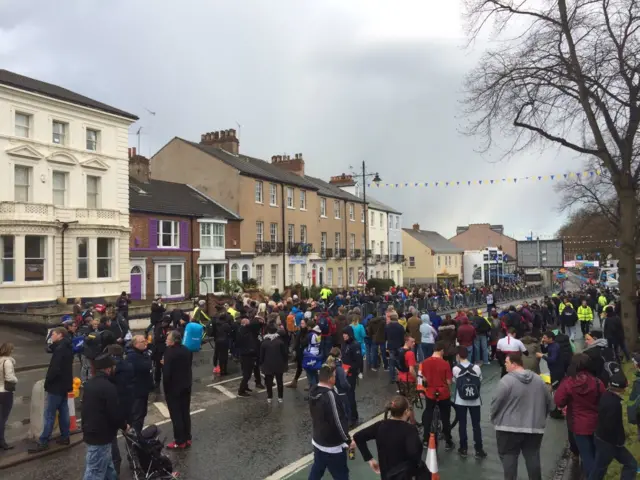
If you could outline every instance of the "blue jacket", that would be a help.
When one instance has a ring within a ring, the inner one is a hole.
[[[129,363],[131,370],[130,372],[133,377],[133,383],[132,394],[134,398],[139,398],[147,396],[154,389],[154,383],[152,373],[152,359],[149,351],[141,352],[134,348],[128,348],[127,353],[126,362]]]
[[[186,348],[192,352],[196,352],[200,351],[201,347],[204,328],[199,322],[189,322],[186,327],[183,340],[183,344]]]
[[[436,331],[438,330],[442,323],[442,319],[436,312],[436,311],[431,310],[433,311],[429,311],[429,316],[431,323],[431,324]]]
[[[130,409],[134,396],[133,392],[135,384],[134,372],[132,363],[121,358],[116,358],[115,372],[113,378],[117,389],[120,408],[125,411],[125,418],[129,418]]]

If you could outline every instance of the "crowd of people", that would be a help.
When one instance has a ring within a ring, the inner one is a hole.
[[[423,312],[405,300],[456,294],[461,287],[447,286],[408,290],[401,287],[379,295],[374,291],[332,292],[325,287],[317,299],[282,298],[278,292],[260,302],[244,294],[208,310],[205,300],[197,302],[193,311],[169,310],[159,297],[152,304],[150,325],[144,335],[132,335],[128,326],[128,298],[125,292],[114,305],[77,306],[48,337],[51,359],[44,386],[46,394],[43,432],[31,452],[46,450],[58,415],[61,444],[69,444],[69,417],[67,395],[73,388],[72,362],[77,355],[82,365],[82,428],[87,446],[85,480],[94,480],[119,474],[122,459],[116,438],[119,429],[142,432],[150,393],[162,387],[173,426],[174,440],[166,448],[183,449],[192,446],[190,415],[192,355],[206,342],[213,344],[213,374],[222,377],[229,375],[229,358],[238,361],[242,375],[237,397],[250,397],[254,389],[267,390],[267,402],[284,402],[284,375],[292,357],[297,369],[288,387],[296,389],[303,371],[306,375],[313,430],[314,462],[309,479],[320,479],[327,468],[335,479],[348,478],[347,456],[357,447],[372,469],[387,478],[396,471],[418,478],[428,471],[420,459],[431,432],[434,413],[437,407],[446,451],[455,450],[450,416],[453,409],[458,427],[459,456],[468,456],[468,419],[472,427],[475,458],[485,459],[481,421],[482,366],[498,361],[503,377],[492,398],[491,417],[506,478],[517,478],[518,455],[522,452],[530,478],[540,478],[540,446],[547,416],[566,420],[573,453],[580,458],[587,479],[601,479],[613,458],[624,464],[624,480],[635,470],[635,461],[623,446],[621,394],[628,384],[619,367],[624,358],[630,359],[614,294],[590,288],[498,309],[496,288],[481,289],[487,309],[459,308],[455,313],[441,315],[436,304],[427,302]],[[350,437],[349,429],[359,423],[356,389],[367,364],[370,370],[384,369],[400,394],[388,404],[389,418]],[[3,426],[10,410],[11,383],[16,381],[10,344],[0,345],[0,400]],[[575,354],[577,324],[586,339],[583,353]],[[418,395],[425,397],[422,417],[417,420],[414,409]],[[365,443],[377,439],[379,462],[373,458]],[[545,360],[549,370],[548,384],[542,379],[540,361]],[[640,396],[640,374],[634,385],[633,399]],[[363,314],[365,304],[374,304],[376,309]],[[637,422],[637,408],[627,414]],[[0,448],[10,448],[0,435]],[[633,357],[640,371],[640,356]]]

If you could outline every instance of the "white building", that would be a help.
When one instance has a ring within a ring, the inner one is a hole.
[[[402,243],[402,213],[376,200],[367,192],[366,198],[368,215],[367,220],[367,249],[372,253],[367,259],[367,266],[368,278],[392,278],[397,285],[403,285],[403,265],[404,259]],[[350,175],[343,175],[331,178],[331,183],[356,196],[363,198],[363,190],[360,184]]]
[[[138,117],[65,89],[4,70],[0,70],[0,238],[0,304],[19,304],[54,301],[59,297],[99,298],[118,294],[129,287],[129,201],[128,128]]]

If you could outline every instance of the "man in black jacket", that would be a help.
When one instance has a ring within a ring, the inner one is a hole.
[[[64,327],[56,327],[51,334],[51,343],[50,348],[52,355],[44,383],[44,389],[46,393],[44,413],[44,424],[42,433],[35,447],[29,449],[29,453],[35,453],[48,449],[48,443],[53,430],[57,411],[59,418],[59,422],[61,437],[55,442],[62,445],[69,445],[70,423],[67,394],[73,389],[73,374],[72,370],[73,358],[72,343]]]
[[[163,388],[173,427],[175,441],[167,445],[167,449],[184,449],[192,445],[190,408],[192,381],[192,354],[182,343],[182,337],[178,331],[171,331],[167,337],[167,348],[164,355],[163,364]]]
[[[621,349],[625,355],[628,361],[630,361],[630,355],[626,345],[623,325],[620,317],[616,314],[613,306],[607,306],[605,309],[606,317],[604,323],[604,336],[611,348],[612,348],[616,358],[620,364],[622,359],[618,349]]]
[[[347,397],[350,408],[350,425],[356,425],[359,419],[355,394],[358,376],[362,371],[363,367],[363,363],[361,347],[359,343],[355,341],[353,329],[350,325],[343,330],[343,342],[341,350],[341,356],[343,367],[348,365],[347,378],[350,387],[347,393]]]
[[[132,365],[123,359],[124,351],[122,345],[114,344],[107,347],[107,353],[114,359],[113,376],[109,378],[112,379],[116,387],[118,396],[119,406],[123,418],[130,419],[130,411],[133,400],[134,374]],[[117,437],[114,437],[112,443],[112,458],[116,473],[120,476],[120,468],[122,460],[119,449]]]
[[[213,319],[213,331],[212,333],[215,340],[215,346],[213,359],[214,373],[216,373],[216,367],[218,372],[222,377],[228,374],[227,370],[230,341],[233,333],[232,324],[232,316],[226,313],[221,313],[218,317]]]
[[[607,472],[610,463],[615,459],[623,466],[620,476],[621,480],[628,480],[635,479],[639,463],[624,445],[626,438],[623,420],[622,397],[628,384],[627,380],[622,372],[617,372],[611,376],[608,390],[601,394],[598,406],[598,422],[595,433],[595,445],[596,449],[595,466],[589,477],[590,480],[602,480]]]
[[[356,448],[348,432],[348,420],[343,405],[334,389],[335,381],[335,371],[324,365],[319,372],[319,383],[311,388],[309,394],[310,411],[312,422],[312,444],[314,448],[314,460],[309,476],[309,480],[318,480],[322,479],[327,468],[335,480],[349,480],[349,471],[347,463],[347,448]]]
[[[117,477],[112,458],[112,444],[118,429],[128,429],[119,401],[117,388],[112,378],[115,362],[109,354],[101,354],[94,361],[95,376],[86,383],[83,396],[82,413],[82,425],[84,440],[87,446],[84,479],[112,479]]]
[[[255,333],[255,325],[259,326],[258,321],[250,322],[248,318],[241,319],[241,325],[237,332],[235,344],[236,349],[240,357],[241,369],[243,377],[239,387],[238,394],[239,397],[249,397],[251,391],[248,387],[248,383],[258,359],[259,347],[258,339]],[[262,386],[259,382],[259,375],[256,379],[256,387],[259,388]]]
[[[609,381],[609,374],[605,368],[605,363],[615,361],[614,351],[609,347],[606,339],[604,339],[602,331],[596,330],[591,330],[585,337],[585,348],[582,352],[589,357],[589,369],[592,374],[598,378],[607,386]]]
[[[147,343],[144,335],[136,335],[132,340],[131,347],[127,352],[127,356],[126,360],[132,367],[134,379],[133,394],[133,400],[131,406],[130,426],[139,434],[144,426],[144,420],[147,414],[148,397],[154,387],[154,383],[152,375],[152,362],[150,353],[147,349]]]

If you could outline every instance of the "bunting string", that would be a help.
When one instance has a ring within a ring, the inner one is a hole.
[[[511,177],[495,179],[481,180],[434,181],[394,183],[375,182],[367,184],[367,187],[380,188],[441,188],[456,187],[478,185],[491,185],[524,182],[555,181],[570,179],[585,179],[601,175],[602,171],[598,170],[591,170],[580,172],[570,172],[562,174],[555,174],[520,177]]]

